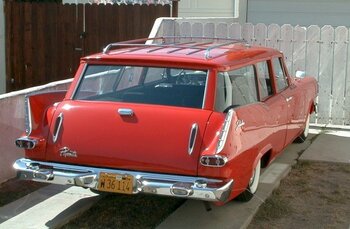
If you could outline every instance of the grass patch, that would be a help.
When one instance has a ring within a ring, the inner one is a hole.
[[[74,220],[62,227],[66,229],[75,228],[154,228],[159,224],[185,201],[184,199],[166,197],[151,195],[145,195],[141,194],[135,195],[113,195],[109,194],[104,196],[101,200],[90,209]]]
[[[36,182],[21,180],[16,179],[12,179],[0,184],[0,207],[1,207],[14,201],[43,187],[47,186],[47,184]]]

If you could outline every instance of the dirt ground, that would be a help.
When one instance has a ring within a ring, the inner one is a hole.
[[[343,164],[316,162],[303,162],[299,161],[292,169],[291,173],[282,181],[280,186],[265,202],[260,208],[258,212],[250,224],[249,229],[262,228],[324,228],[350,229],[350,164]]]
[[[139,194],[137,195],[131,195],[107,194],[97,203],[91,208],[80,216],[62,227],[62,229],[102,228],[100,229],[110,228],[149,229],[154,228],[158,225],[169,215],[179,207],[184,201],[184,199],[180,199],[162,196],[148,195]]]
[[[34,191],[47,185],[47,184],[22,180],[19,180],[15,178],[14,179],[8,180],[8,181],[1,184],[0,185],[0,207],[1,207],[24,196]]]

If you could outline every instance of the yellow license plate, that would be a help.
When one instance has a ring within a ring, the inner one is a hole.
[[[129,175],[123,175],[119,174],[109,173],[101,172],[103,173],[100,173],[98,185],[97,189],[100,191],[113,192],[117,193],[132,194],[133,190],[133,177]]]

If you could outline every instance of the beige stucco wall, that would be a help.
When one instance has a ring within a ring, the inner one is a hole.
[[[32,93],[36,93],[59,90],[66,90],[70,84],[71,80],[70,78],[69,80],[65,80],[51,83],[46,85],[27,89],[23,90],[0,95],[0,183],[1,183],[11,178],[15,177],[15,172],[12,166],[15,160],[19,158],[24,156],[24,150],[19,149],[15,146],[14,142],[16,138],[20,136],[24,131],[24,99],[25,95]]]

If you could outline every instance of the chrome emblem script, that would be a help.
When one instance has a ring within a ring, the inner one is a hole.
[[[64,147],[60,149],[59,152],[61,157],[75,157],[76,159],[77,155],[76,151],[73,151],[68,148],[68,147]]]
[[[239,128],[243,127],[245,124],[246,123],[242,120],[237,120],[235,130],[237,130]]]

